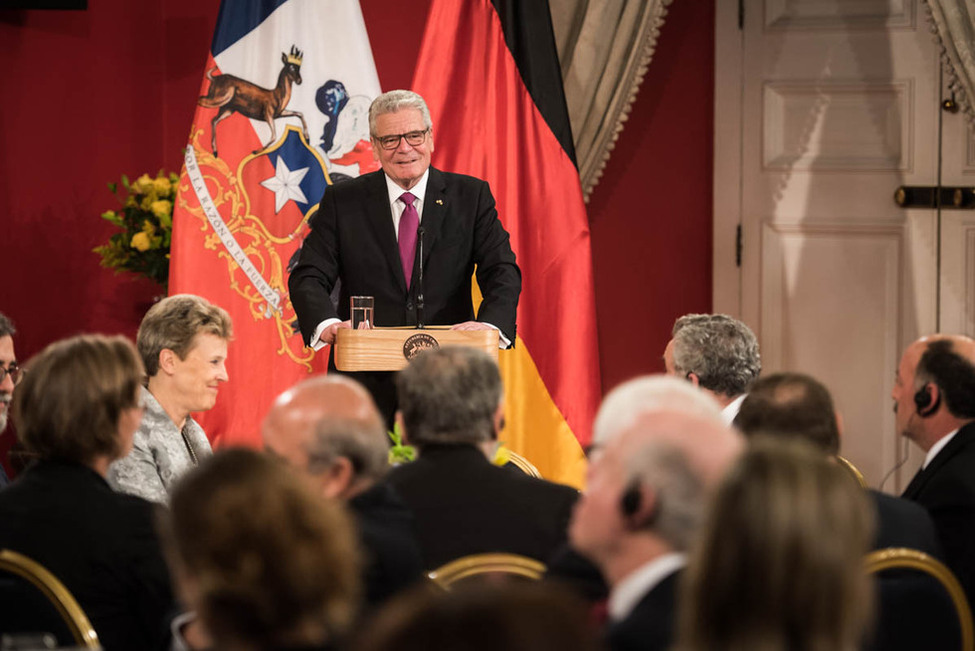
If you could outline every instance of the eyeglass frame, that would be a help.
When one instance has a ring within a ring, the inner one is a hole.
[[[15,362],[13,362],[7,367],[0,366],[0,383],[1,385],[9,374],[15,387],[23,378],[26,373],[26,369]]]
[[[372,135],[373,139],[378,143],[383,150],[392,151],[398,148],[403,139],[412,147],[417,147],[423,144],[432,128],[428,127],[422,130],[416,130],[405,133],[397,134],[391,134],[384,136]],[[395,138],[395,143],[388,147],[383,141]],[[420,138],[415,144],[410,141],[410,136],[414,136]]]

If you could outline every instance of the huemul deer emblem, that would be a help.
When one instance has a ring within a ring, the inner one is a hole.
[[[214,156],[218,158],[216,127],[219,122],[236,112],[252,119],[262,120],[270,126],[271,138],[263,147],[269,147],[276,139],[275,119],[285,117],[298,117],[301,121],[304,138],[308,140],[308,130],[303,116],[299,111],[285,110],[291,97],[292,83],[301,85],[302,81],[300,71],[303,55],[293,44],[289,53],[281,55],[283,67],[279,74],[276,86],[272,89],[265,89],[250,82],[229,74],[212,75],[215,67],[207,71],[206,76],[210,83],[207,95],[199,97],[198,104],[203,107],[220,109],[212,120],[212,148]]]

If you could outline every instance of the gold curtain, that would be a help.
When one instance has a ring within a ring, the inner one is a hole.
[[[653,55],[670,0],[550,0],[550,8],[561,65],[563,80],[581,180],[586,202],[597,183],[620,133]]]

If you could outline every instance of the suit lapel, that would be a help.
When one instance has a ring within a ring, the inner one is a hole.
[[[902,496],[907,499],[914,499],[921,492],[928,481],[934,475],[957,453],[975,439],[975,423],[969,423],[961,428],[948,444],[939,452],[925,469],[918,472],[905,490]]]
[[[448,206],[446,199],[446,186],[443,174],[438,170],[431,167],[426,191],[421,224],[424,232],[423,247],[424,247],[422,264],[425,266],[440,234]]]
[[[368,224],[378,242],[392,274],[399,284],[400,290],[405,294],[407,289],[398,247],[396,234],[393,225],[389,196],[385,179],[385,174],[381,171],[377,171],[374,179],[370,179],[370,183],[366,199],[365,213]]]

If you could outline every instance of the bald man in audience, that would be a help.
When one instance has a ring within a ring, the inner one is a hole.
[[[949,566],[962,584],[970,603],[975,601],[975,341],[965,336],[937,335],[918,339],[906,349],[900,361],[892,394],[898,432],[916,444],[926,455],[921,468],[904,491],[903,497],[923,505],[931,514]]]
[[[721,405],[726,423],[731,424],[750,385],[761,373],[761,361],[757,339],[751,329],[742,322],[724,314],[689,314],[678,318],[673,327],[672,337],[664,352],[665,367],[668,374],[684,378],[710,393]]]
[[[388,445],[383,421],[369,393],[354,380],[339,375],[327,375],[305,380],[283,393],[275,400],[264,421],[262,431],[265,449],[305,474],[324,498],[341,500],[347,504],[356,520],[366,555],[364,580],[367,605],[374,606],[422,578],[422,566],[410,512],[392,487],[381,480],[388,469]]]
[[[839,454],[841,438],[840,421],[829,392],[825,386],[810,376],[797,373],[777,373],[754,382],[740,408],[734,424],[747,436],[759,434],[805,439],[831,457]],[[890,496],[870,489],[868,495],[876,513],[877,521],[874,549],[889,547],[909,547],[940,558],[941,552],[932,520],[924,508],[906,500]]]
[[[653,391],[648,391],[645,378],[611,392],[600,409],[596,423],[602,422],[599,446],[591,458],[586,490],[574,511],[569,535],[574,548],[598,565],[610,587],[606,640],[611,651],[668,649],[673,641],[677,585],[686,561],[685,555],[698,533],[708,496],[744,446],[740,437],[723,422],[714,404],[691,399],[682,405],[675,399],[676,409],[639,398],[640,394],[681,395],[681,390],[655,381]]]
[[[493,552],[515,553],[544,562],[565,539],[568,521],[579,492],[570,487],[534,478],[511,468],[495,466],[491,461],[504,421],[503,389],[497,364],[485,353],[469,348],[450,347],[422,352],[396,378],[400,409],[397,415],[407,442],[418,448],[418,459],[394,468],[387,477],[414,513],[425,567],[432,569],[465,555]]]

